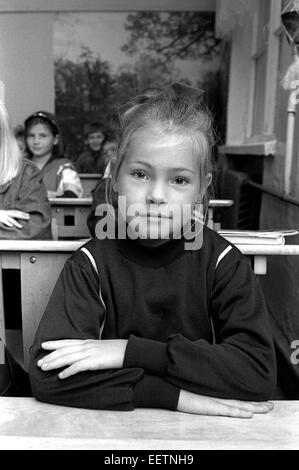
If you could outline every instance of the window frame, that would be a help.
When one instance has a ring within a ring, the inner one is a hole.
[[[246,142],[263,141],[273,138],[274,134],[276,97],[277,91],[278,70],[279,50],[279,45],[280,35],[282,34],[281,15],[282,0],[270,0],[269,22],[267,29],[267,41],[260,47],[258,43],[258,35],[260,34],[259,11],[256,11],[253,16],[251,52],[250,59],[251,63],[249,81],[248,115],[245,138]],[[265,84],[265,93],[263,105],[263,127],[259,135],[253,133],[253,123],[256,79],[256,60],[266,50],[267,54]]]

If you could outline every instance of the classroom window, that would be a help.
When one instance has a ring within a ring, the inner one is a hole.
[[[252,64],[251,85],[251,94],[249,106],[249,114],[247,135],[248,139],[263,140],[268,137],[273,137],[274,130],[275,108],[276,97],[278,81],[278,60],[280,44],[281,28],[280,16],[281,12],[281,0],[263,0],[259,2],[258,10],[255,12],[253,23],[253,37],[251,57]]]
[[[268,51],[269,31],[270,5],[270,0],[264,0],[259,3],[258,19],[254,20],[257,21],[255,36],[255,45],[253,50],[252,59],[254,64],[253,66],[255,71],[254,86],[253,112],[252,119],[252,135],[257,135],[262,133],[264,118],[265,97],[266,81],[266,72]]]
[[[298,104],[297,109],[295,123],[293,145],[292,166],[290,178],[290,195],[295,198],[299,198],[299,154],[299,141],[298,137],[299,133],[299,127]],[[278,74],[281,80],[283,78],[288,68],[294,59],[292,46],[289,43],[282,27],[281,29],[279,38],[280,40],[280,45],[278,69]],[[283,123],[277,131],[279,141],[285,142],[286,140],[287,118],[288,92],[282,89],[277,104],[277,120],[282,123]],[[283,0],[282,5],[282,11],[291,4],[289,0]]]

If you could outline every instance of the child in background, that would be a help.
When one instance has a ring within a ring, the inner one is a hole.
[[[8,114],[4,105],[0,100],[0,240],[25,240],[34,239],[39,240],[52,239],[51,226],[51,209],[47,197],[47,191],[39,171],[35,164],[23,157],[10,122]],[[22,324],[21,311],[20,276],[18,269],[6,269],[1,271],[3,284],[3,299],[5,315],[5,327],[9,329],[20,329]],[[0,365],[0,395],[14,395],[26,396],[31,394],[28,376],[9,351],[10,343],[5,348],[5,363]]]
[[[105,166],[105,170],[107,166],[107,165],[111,159],[115,157],[117,149],[117,147],[115,141],[109,140],[107,140],[104,145],[103,150],[104,150]],[[104,170],[104,174],[105,176],[105,172]]]
[[[186,249],[186,228],[192,217],[184,216],[183,207],[191,209],[208,199],[207,191],[211,180],[211,152],[213,137],[210,114],[201,102],[201,91],[175,83],[157,95],[134,100],[122,109],[117,155],[111,167],[111,178],[107,178],[107,193],[112,209],[125,199],[128,210],[123,214],[127,229],[126,236],[92,238],[67,261],[53,292],[37,332],[31,354],[30,377],[33,394],[38,400],[61,405],[101,409],[131,410],[136,407],[163,408],[189,413],[250,418],[256,413],[268,413],[274,405],[265,401],[271,398],[275,383],[276,369],[272,337],[265,304],[260,287],[248,261],[237,249],[218,234],[201,224],[202,245],[194,249]],[[132,223],[138,228],[137,239],[129,229]],[[171,208],[179,207],[181,217],[174,217]],[[141,207],[137,213],[128,211],[136,203]],[[100,236],[100,226],[95,231]]]
[[[115,161],[116,152],[117,150],[114,141],[109,149],[109,154],[106,160],[106,165],[103,176],[98,183],[92,192],[92,202],[91,209],[88,215],[87,220],[87,224],[91,237],[95,236],[95,229],[97,224],[102,217],[96,216],[96,209],[99,204],[105,203],[106,199],[106,195],[107,179],[111,177],[111,164],[114,159]]]
[[[44,111],[37,111],[28,117],[25,121],[26,140],[31,160],[37,165],[43,175],[43,179],[48,191],[48,197],[82,197],[83,191],[80,179],[71,161],[63,156],[63,146],[61,132],[55,118],[51,113]]]
[[[51,210],[50,205],[47,199],[47,193],[39,170],[33,163],[26,159],[22,158],[21,152],[9,121],[9,117],[5,108],[4,104],[0,102],[0,239],[51,239]]]
[[[87,125],[86,132],[86,142],[87,148],[84,152],[79,155],[77,162],[77,169],[79,173],[97,173],[102,175],[104,171],[105,165],[105,155],[104,149],[106,138],[106,134],[101,124],[97,122],[94,122]]]

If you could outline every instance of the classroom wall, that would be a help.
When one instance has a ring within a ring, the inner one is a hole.
[[[37,109],[43,109],[54,112],[54,76],[52,43],[53,13],[0,13],[0,80],[5,84],[5,102],[14,125],[22,123],[25,117]]]
[[[74,11],[116,11],[156,10],[160,11],[175,10],[193,11],[204,10],[213,11],[215,8],[215,0],[83,0],[21,0],[1,0],[0,5],[0,11]]]
[[[63,11],[67,12],[76,11],[128,11],[147,10],[168,11],[172,10],[193,11],[215,11],[215,0],[86,0],[82,3],[82,0],[21,0],[0,0],[0,79],[5,85],[5,101],[14,125],[21,123],[28,114],[37,109],[44,109],[54,112],[54,81],[53,58],[53,22],[56,12]]]

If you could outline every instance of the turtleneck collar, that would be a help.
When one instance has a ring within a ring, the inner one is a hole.
[[[140,265],[157,268],[171,263],[182,256],[186,253],[184,245],[186,240],[184,238],[168,240],[164,243],[158,246],[147,245],[137,240],[132,240],[127,238],[125,239],[117,240],[118,248],[122,255],[126,258]]]

